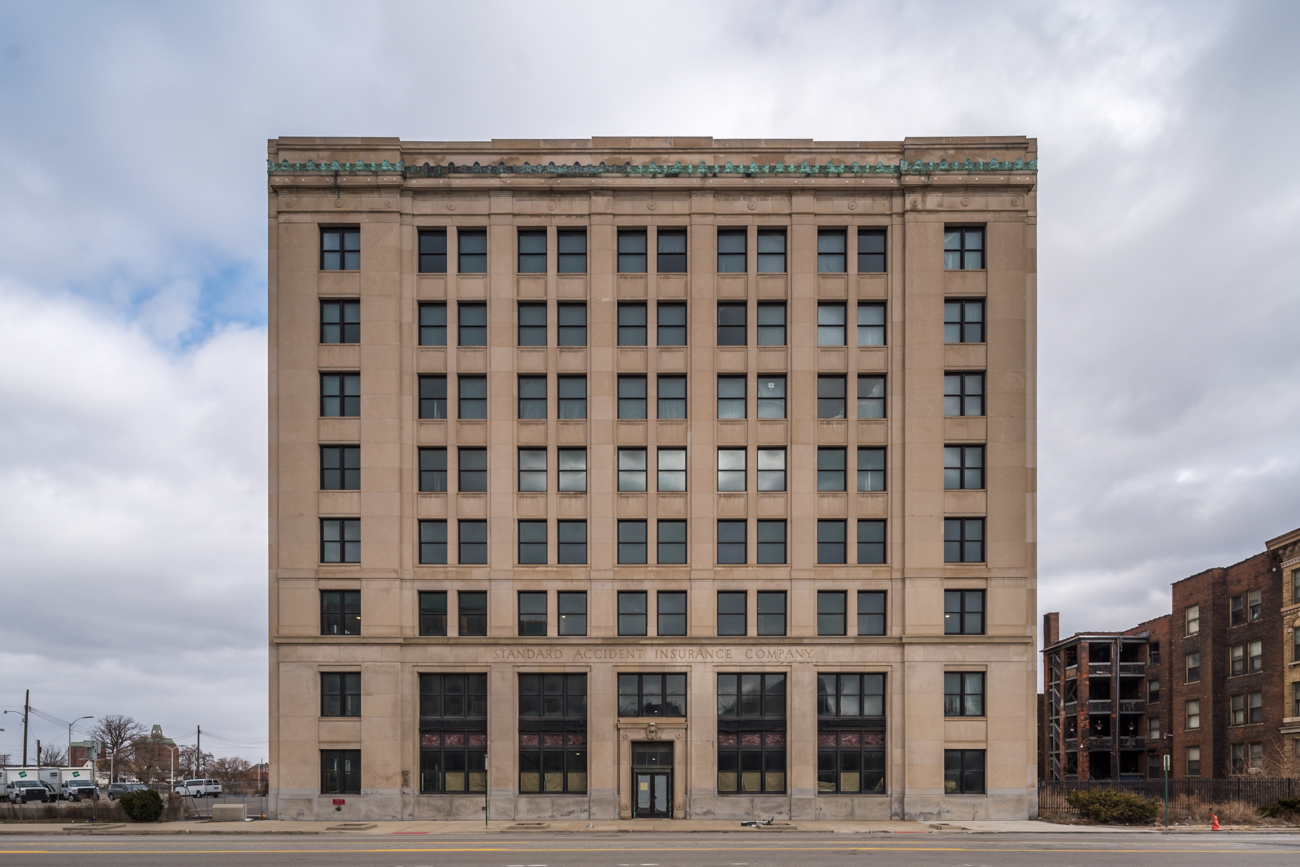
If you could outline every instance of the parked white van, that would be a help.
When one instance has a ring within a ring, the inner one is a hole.
[[[194,779],[183,781],[175,785],[174,792],[184,797],[219,797],[222,793],[222,787],[220,781],[213,779]]]

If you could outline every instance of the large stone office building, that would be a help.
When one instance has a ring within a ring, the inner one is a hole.
[[[1021,818],[1035,814],[1035,529],[1036,141],[1021,136],[865,142],[629,138],[433,143],[378,139],[283,138],[269,142],[270,519],[270,706],[272,811],[282,818],[468,818],[582,818]]]

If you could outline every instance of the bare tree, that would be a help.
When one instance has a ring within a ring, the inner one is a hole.
[[[213,759],[213,755],[205,751],[198,755],[197,747],[183,747],[180,752],[177,771],[182,776],[188,778],[197,777]]]
[[[37,756],[37,767],[65,767],[67,755],[65,750],[56,746],[48,746],[42,745]]]
[[[118,771],[125,761],[130,761],[132,743],[146,733],[142,725],[129,716],[113,714],[100,718],[90,734],[90,738],[100,742],[103,748],[104,758],[111,758],[112,778],[111,782],[116,782]]]
[[[169,755],[170,747],[146,735],[133,741],[130,750],[130,759],[123,762],[130,770],[138,781],[147,784],[161,778],[169,768],[170,762]]]
[[[214,759],[207,764],[206,773],[213,778],[224,781],[242,780],[248,778],[252,765],[248,760],[238,757],[223,757]]]
[[[10,764],[11,760],[11,754],[7,753],[0,753],[0,767],[6,767]]]

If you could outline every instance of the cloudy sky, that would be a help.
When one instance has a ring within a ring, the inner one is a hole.
[[[767,3],[620,4],[225,3],[6,3],[0,6],[0,685],[0,706],[16,710],[31,687],[35,738],[64,742],[67,720],[123,712],[191,743],[196,724],[217,753],[261,758],[266,736],[265,139],[281,135],[387,135],[419,140],[643,134],[876,140],[928,135],[1028,134],[1040,145],[1040,610],[1064,610],[1063,630],[1118,628],[1167,611],[1169,582],[1261,551],[1265,540],[1300,526],[1300,299],[1296,274],[1299,229],[1297,3]],[[0,722],[0,753],[22,751],[13,715]]]

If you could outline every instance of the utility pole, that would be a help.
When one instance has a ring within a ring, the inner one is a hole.
[[[201,747],[201,725],[197,725],[197,730],[195,764],[194,769],[196,778],[202,776],[200,768],[202,754]]]
[[[30,697],[30,690],[25,691],[25,699],[23,715],[23,767],[27,766],[28,721]]]
[[[36,739],[36,765],[39,767],[41,764],[41,756],[40,739]]]

